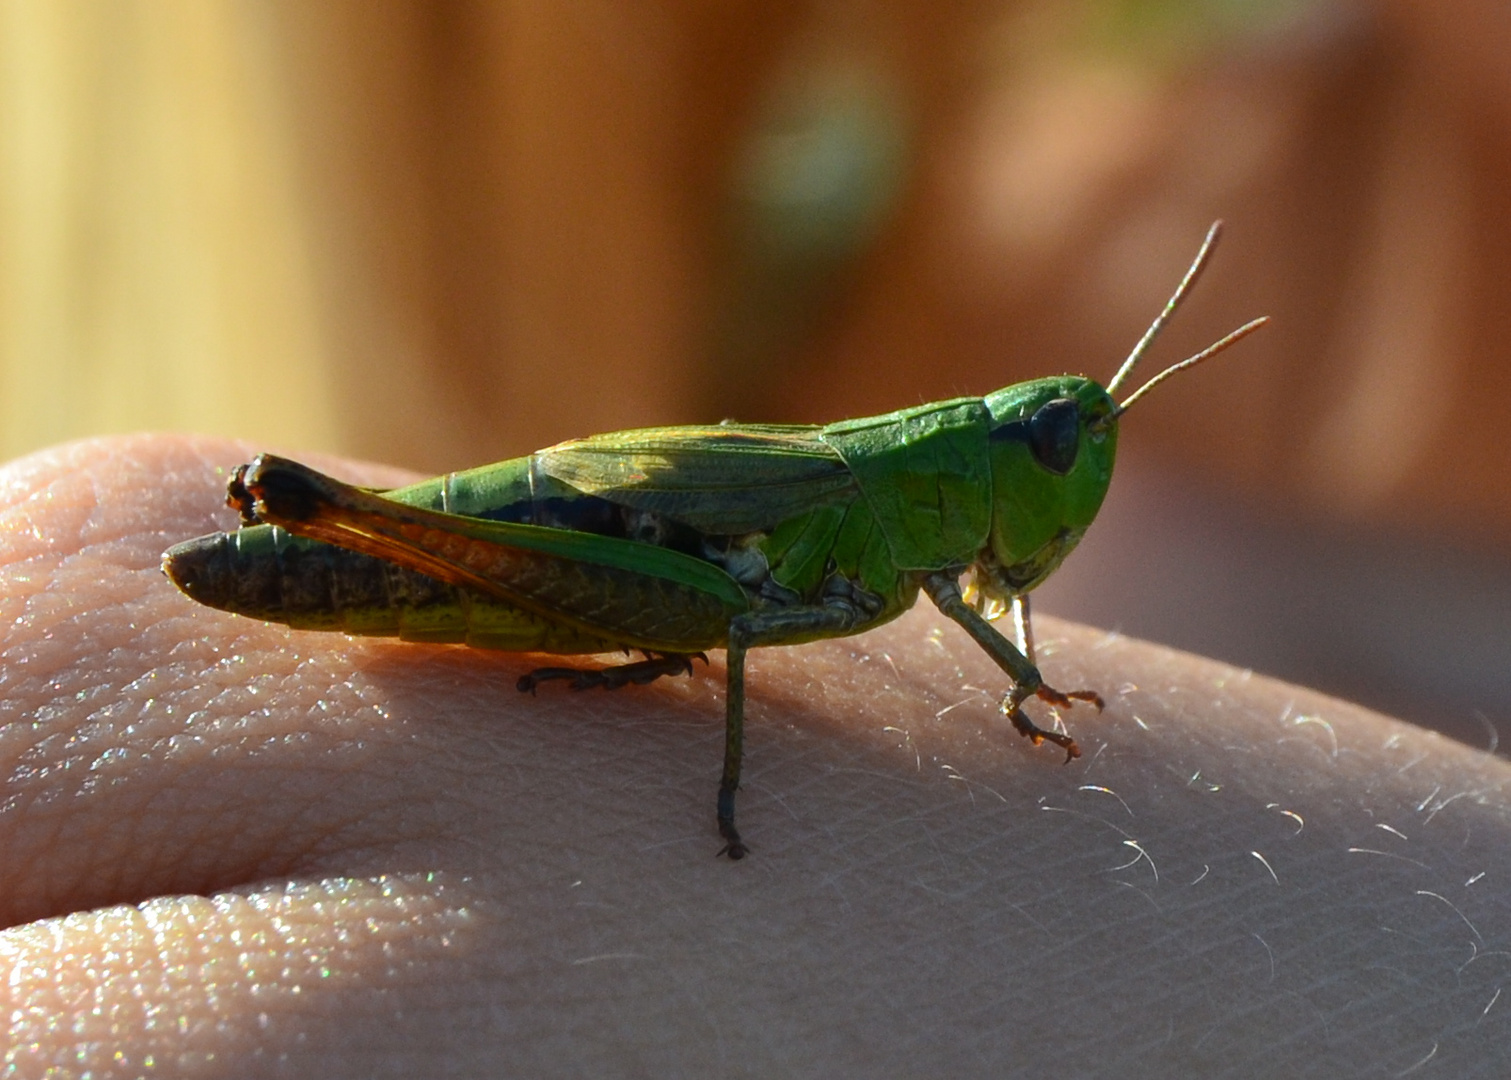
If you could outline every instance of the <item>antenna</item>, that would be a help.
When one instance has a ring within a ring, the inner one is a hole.
[[[1222,230],[1223,223],[1219,219],[1211,225],[1196,256],[1168,302],[1129,355],[1106,388],[1109,395],[1113,394],[1127,379],[1167,322],[1187,296],[1205,268]],[[1117,418],[1154,387],[1176,373],[1204,362],[1260,328],[1269,321],[1269,316],[1262,316],[1240,327],[1198,353],[1168,368],[1149,380],[1115,408],[1109,419]]]
[[[1125,413],[1140,398],[1161,382],[1175,374],[1211,358],[1262,327],[1270,321],[1270,316],[1261,316],[1238,328],[1200,352],[1171,366],[1149,380],[1114,409],[1111,417],[1115,418]]]
[[[1223,222],[1218,220],[1211,225],[1195,258],[1170,299],[1105,388],[1110,396],[1114,394],[1127,378],[1184,299],[1204,269],[1221,233]]]

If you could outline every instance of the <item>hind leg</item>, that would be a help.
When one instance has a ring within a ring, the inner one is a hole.
[[[568,681],[570,690],[582,690],[597,687],[613,690],[628,685],[646,685],[663,676],[693,673],[692,661],[695,657],[707,663],[707,657],[702,653],[688,654],[647,654],[647,660],[599,669],[579,669],[567,667],[546,667],[537,669],[521,677],[516,684],[519,690],[533,693],[541,683],[556,680]]]

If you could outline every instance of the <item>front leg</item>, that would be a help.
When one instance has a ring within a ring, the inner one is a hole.
[[[1038,669],[1027,657],[963,600],[956,577],[944,572],[929,574],[924,580],[923,588],[942,612],[960,625],[1012,679],[1014,685],[1002,702],[1002,710],[1012,721],[1016,729],[1036,745],[1047,740],[1067,750],[1067,761],[1080,756],[1080,749],[1069,735],[1043,730],[1036,725],[1021,711],[1021,706],[1030,696],[1037,696],[1054,705],[1069,707],[1074,700],[1088,701],[1102,710],[1104,702],[1096,692],[1087,690],[1061,692],[1045,684]]]

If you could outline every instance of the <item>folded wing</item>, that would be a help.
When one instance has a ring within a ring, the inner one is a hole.
[[[723,424],[703,427],[654,428],[615,433],[562,443],[534,455],[537,469],[583,492],[629,507],[660,513],[712,535],[739,535],[771,529],[782,522],[825,505],[849,501],[860,494],[852,474],[838,454],[819,439],[817,426]]]

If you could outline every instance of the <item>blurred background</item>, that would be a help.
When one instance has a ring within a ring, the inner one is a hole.
[[[818,422],[872,413],[1069,370],[1108,379],[1176,283],[1212,218],[1229,222],[1215,265],[1147,363],[1151,373],[1259,313],[1276,322],[1217,362],[1162,387],[1124,422],[1119,473],[1103,515],[1078,554],[1035,598],[1043,610],[1171,643],[1348,696],[1487,747],[1511,717],[1511,22],[1505,0],[652,0],[196,0],[6,0],[0,12],[0,460],[75,437],[152,428],[243,436],[288,452],[328,450],[440,473],[613,428],[722,419]]]

